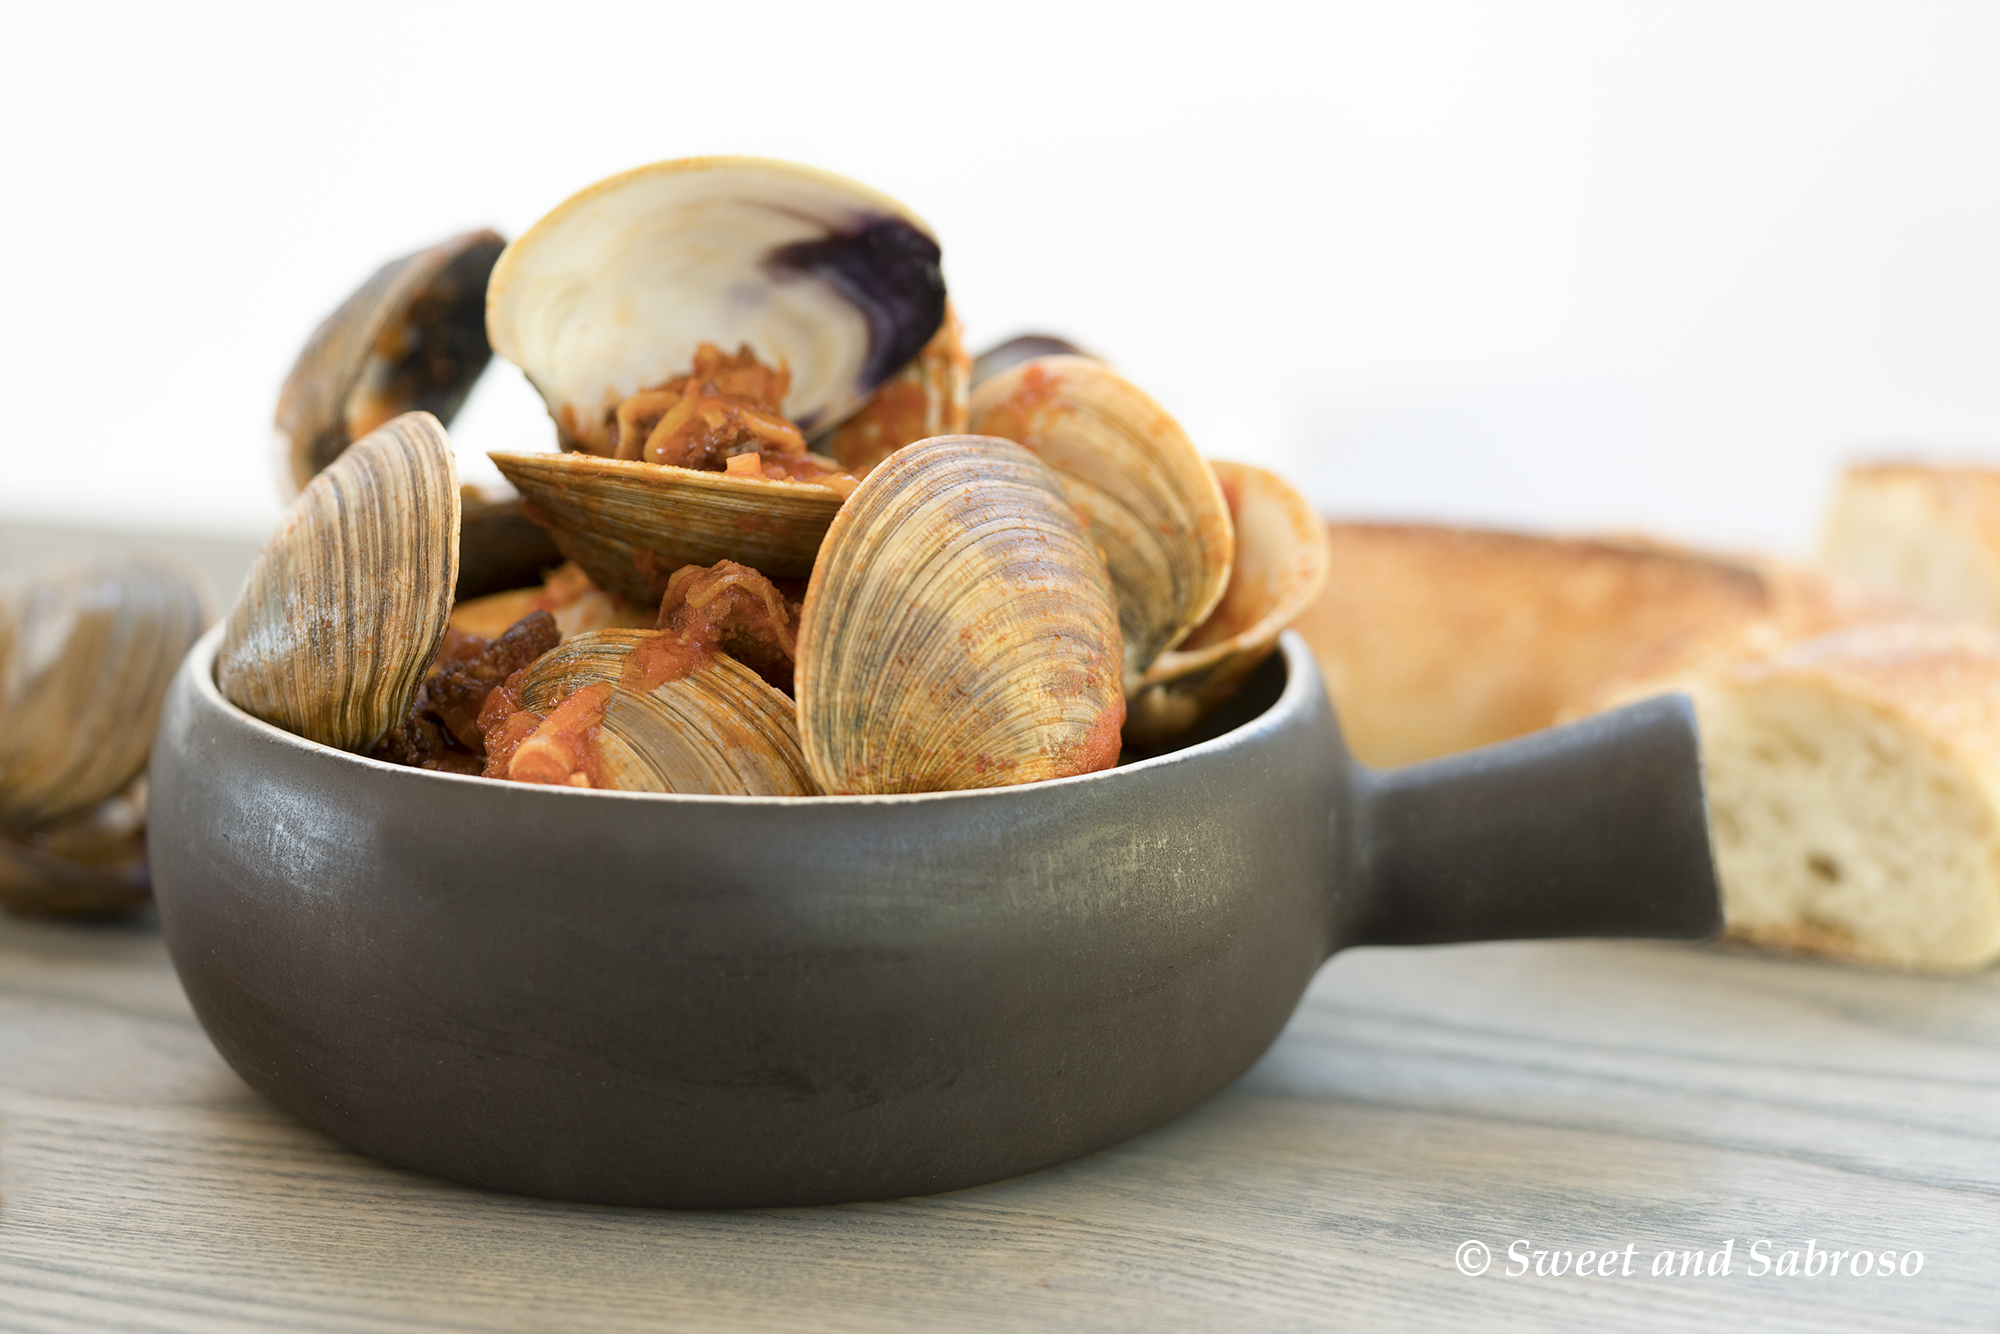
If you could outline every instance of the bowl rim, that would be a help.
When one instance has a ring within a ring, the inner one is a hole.
[[[227,621],[218,621],[190,649],[181,669],[201,702],[233,726],[322,762],[344,763],[414,781],[431,781],[503,789],[518,798],[534,793],[548,799],[715,805],[781,809],[827,809],[954,801],[1004,801],[1009,794],[1028,794],[1120,780],[1118,776],[1157,771],[1202,761],[1202,757],[1239,748],[1291,724],[1324,692],[1309,650],[1295,630],[1283,631],[1275,650],[1285,663],[1286,680],[1277,698],[1258,715],[1219,735],[1183,748],[1092,773],[991,788],[915,793],[797,796],[748,796],[721,794],[629,792],[539,785],[399,765],[338,749],[301,737],[247,713],[222,695],[214,679],[214,661]]]

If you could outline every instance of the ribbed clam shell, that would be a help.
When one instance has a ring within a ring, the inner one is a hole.
[[[1228,588],[1214,612],[1179,647],[1157,658],[1130,699],[1125,736],[1137,746],[1155,746],[1170,740],[1231,693],[1275,649],[1279,635],[1314,601],[1328,576],[1330,557],[1325,530],[1307,499],[1277,475],[1245,464],[1218,461],[1211,463],[1230,508],[1236,536],[1235,558]]]
[[[745,479],[727,474],[576,454],[494,452],[490,457],[531,506],[530,513],[547,526],[561,552],[581,565],[598,587],[638,605],[658,604],[670,575],[684,565],[710,565],[721,559],[735,560],[772,577],[804,577],[844,497],[834,491],[807,483]]]
[[[1117,610],[1108,578],[1054,474],[1026,450],[1003,440],[962,436],[920,441],[890,455],[849,498],[822,546],[803,607],[796,668],[798,710],[806,754],[819,785],[834,793],[912,792],[999,786],[1092,771],[1115,763],[1123,714]]]
[[[895,200],[842,177],[789,163],[746,157],[705,157],[657,163],[599,181],[559,205],[507,248],[491,274],[487,325],[494,349],[521,367],[548,405],[565,448],[606,454],[605,410],[638,389],[687,372],[703,341],[730,350],[747,343],[765,364],[788,366],[792,379],[784,414],[809,434],[833,428],[925,345],[943,319],[945,294],[937,244],[929,228]]]
[[[552,711],[564,698],[587,685],[609,681],[614,687],[599,727],[598,746],[604,772],[619,790],[751,796],[804,796],[817,792],[803,755],[792,702],[735,659],[718,653],[689,675],[642,692],[619,685],[632,651],[653,632],[611,629],[574,637],[536,661],[522,680],[522,705],[538,712]]]
[[[971,366],[970,381],[973,389],[1002,373],[1031,359],[1053,355],[1092,356],[1086,350],[1063,338],[1051,334],[1023,333],[990,347],[976,356]]]
[[[1088,520],[1090,537],[1104,555],[1118,599],[1128,690],[1159,654],[1179,644],[1216,607],[1228,582],[1235,542],[1226,503],[1210,469],[1177,423],[1152,399],[1097,360],[1075,356],[1035,357],[990,379],[973,393],[970,430],[1019,442],[1063,476],[1066,494]]]
[[[485,330],[485,293],[488,276],[506,241],[492,230],[471,231],[384,265],[315,329],[283,385],[276,414],[281,481],[287,496],[295,495],[353,440],[406,409],[427,411],[448,426],[491,357]]]
[[[442,425],[428,413],[412,412],[396,418],[348,448],[300,493],[260,552],[227,621],[216,663],[216,683],[226,697],[247,712],[303,737],[344,750],[365,751],[404,715],[444,636],[457,571],[460,501],[451,446]]]
[[[201,574],[173,563],[137,558],[51,568],[0,584],[0,830],[38,830],[99,805],[127,786],[145,767],[164,696],[179,663],[212,615]]]

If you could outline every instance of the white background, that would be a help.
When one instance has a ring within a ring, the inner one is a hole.
[[[1175,412],[1211,454],[1263,461],[1292,475],[1328,512],[1430,516],[1572,530],[1643,528],[1693,540],[1804,550],[1840,458],[1886,452],[2000,459],[2000,6],[1972,4],[1053,4],[44,5],[0,3],[0,517],[254,535],[278,513],[268,426],[279,382],[310,328],[383,260],[480,223],[515,234],[574,189],[631,164],[696,153],[745,152],[801,159],[869,181],[916,208],[942,235],[948,279],[976,347],[1029,327],[1062,332],[1107,355]],[[455,430],[462,451],[546,444],[551,430],[517,371],[496,362]]]

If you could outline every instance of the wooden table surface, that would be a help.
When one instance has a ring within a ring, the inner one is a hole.
[[[694,1213],[575,1206],[480,1192],[378,1165],[294,1123],[249,1091],[217,1056],[190,1013],[150,920],[107,928],[0,919],[0,1329],[10,1331],[849,1329],[1607,1329],[1994,1330],[2000,1317],[2000,975],[1934,981],[1695,947],[1613,941],[1351,951],[1328,965],[1274,1049],[1236,1085],[1173,1125],[1066,1167],[952,1195],[845,1207]],[[1757,1239],[1775,1260],[1791,1249],[1922,1252],[1914,1275],[1752,1275]],[[1507,1274],[1514,1240],[1527,1252],[1619,1252],[1610,1276]],[[1714,1250],[1733,1240],[1730,1274],[1652,1277],[1658,1251]],[[1454,1259],[1469,1239],[1491,1247],[1492,1268],[1469,1278]]]

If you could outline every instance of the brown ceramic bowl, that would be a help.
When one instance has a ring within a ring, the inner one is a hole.
[[[1450,760],[1378,774],[1348,760],[1308,650],[1292,635],[1206,736],[1176,751],[1094,775],[1012,788],[903,797],[760,799],[606,793],[524,786],[388,766],[301,740],[239,712],[212,685],[213,633],[191,653],[170,695],[152,759],[155,888],[168,945],[199,1019],[241,1077],[301,1120],[376,1158],[479,1186],[573,1200],[678,1206],[807,1204],[929,1193],[1016,1175],[1109,1145],[1175,1117],[1239,1076],[1278,1034],[1319,964],[1342,945],[1565,935],[1707,936],[1720,926],[1691,709],[1677,696]]]

